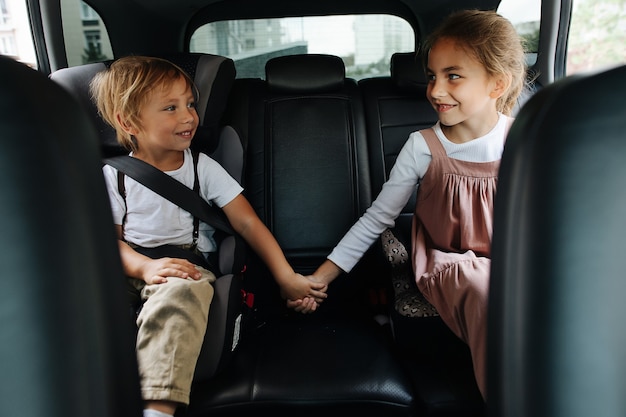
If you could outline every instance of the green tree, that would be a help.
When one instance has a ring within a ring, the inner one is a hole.
[[[626,0],[580,0],[575,2],[568,43],[567,70],[568,74],[593,70],[626,62]]]
[[[99,48],[97,48],[95,44],[89,43],[87,48],[84,49],[84,54],[81,55],[83,64],[91,63],[95,62],[99,62],[107,59],[107,57],[100,52]]]
[[[539,29],[536,29],[535,31],[521,35],[525,51],[530,52],[537,52],[539,49]]]

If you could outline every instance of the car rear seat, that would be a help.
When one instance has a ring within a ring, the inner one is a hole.
[[[232,119],[227,122],[234,126],[247,144],[245,191],[252,205],[277,238],[287,257],[296,270],[305,274],[313,271],[371,202],[369,160],[361,98],[357,83],[346,78],[343,62],[337,57],[325,55],[300,55],[275,58],[266,64],[266,80],[254,79],[236,80],[229,106]],[[352,272],[337,279],[331,286],[328,298],[313,315],[290,314],[278,294],[278,288],[260,262],[251,262],[246,273],[246,286],[255,293],[254,329],[246,334],[231,366],[211,381],[195,386],[188,412],[189,416],[239,416],[262,410],[269,415],[315,415],[406,416],[412,413],[412,386],[394,352],[389,333],[374,320],[367,304],[367,289],[370,277],[381,278],[368,258]],[[380,252],[376,252],[374,259],[380,259]]]
[[[437,120],[437,116],[426,96],[427,80],[421,59],[415,52],[393,54],[390,61],[390,77],[365,78],[358,82],[363,95],[367,121],[367,129],[368,139],[374,155],[371,160],[373,193],[377,194],[386,180],[398,154],[412,132],[432,126]],[[403,229],[410,230],[410,225],[415,203],[414,197],[407,205],[398,221]]]
[[[372,187],[374,195],[379,193],[391,170],[398,154],[412,132],[432,126],[438,119],[426,96],[427,81],[420,57],[413,52],[392,54],[390,65],[390,77],[364,78],[358,83],[363,95],[366,115],[368,141],[370,149],[370,159]],[[392,229],[384,232],[381,239],[386,258],[390,261],[392,268],[391,273],[394,292],[393,314],[398,316],[396,321],[401,321],[403,317],[429,317],[439,315],[436,311],[422,296],[415,284],[409,261],[411,224],[416,201],[414,193],[396,221],[396,226]]]
[[[251,99],[245,186],[247,196],[261,218],[274,234],[291,264],[301,273],[311,273],[319,266],[345,233],[371,203],[369,158],[365,140],[365,129],[361,97],[356,82],[345,78],[343,62],[337,57],[313,55],[299,55],[269,61],[267,65],[267,81],[249,80],[248,95]],[[268,311],[283,302],[266,294],[265,287],[275,296],[279,295],[272,278],[254,291],[262,299],[271,301],[264,308]],[[322,309],[327,310],[331,304],[339,309],[347,310],[345,300],[331,296]],[[361,282],[350,289],[353,299],[357,299],[357,287],[362,287]],[[333,283],[333,287],[344,287],[345,278]],[[262,265],[250,265],[260,272],[265,269]]]

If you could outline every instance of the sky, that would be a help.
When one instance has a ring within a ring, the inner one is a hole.
[[[297,41],[302,39],[302,32],[308,43],[308,53],[329,53],[341,56],[354,51],[353,16],[326,16],[322,17],[309,17],[304,19],[298,18],[291,19],[284,25],[288,27],[292,37],[291,41]],[[325,29],[322,31],[318,30],[321,26]]]
[[[540,0],[503,0],[498,9],[498,13],[510,20],[514,24],[535,20],[539,20],[541,4]]]

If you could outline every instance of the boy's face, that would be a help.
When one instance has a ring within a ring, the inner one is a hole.
[[[199,118],[197,113],[195,100],[191,89],[183,77],[180,77],[170,85],[155,88],[151,93],[146,103],[139,112],[140,126],[135,134],[140,150],[151,151],[182,151],[188,148],[199,124]]]

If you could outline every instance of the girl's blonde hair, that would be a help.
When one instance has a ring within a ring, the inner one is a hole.
[[[428,53],[437,41],[442,38],[454,39],[464,50],[478,60],[485,68],[488,74],[492,76],[501,75],[510,78],[511,83],[509,89],[497,101],[497,110],[509,116],[526,84],[527,70],[525,59],[525,53],[522,40],[510,21],[493,11],[465,10],[456,12],[447,17],[428,37],[423,46],[424,59],[427,60]]]
[[[170,85],[182,77],[197,97],[197,91],[192,80],[184,70],[169,61],[159,58],[143,56],[127,56],[114,61],[109,68],[98,73],[90,83],[90,92],[102,118],[116,130],[118,142],[129,151],[137,151],[137,144],[133,136],[125,131],[118,120],[117,115],[135,128],[141,128],[139,113],[150,97],[149,93],[156,88],[162,88]]]

